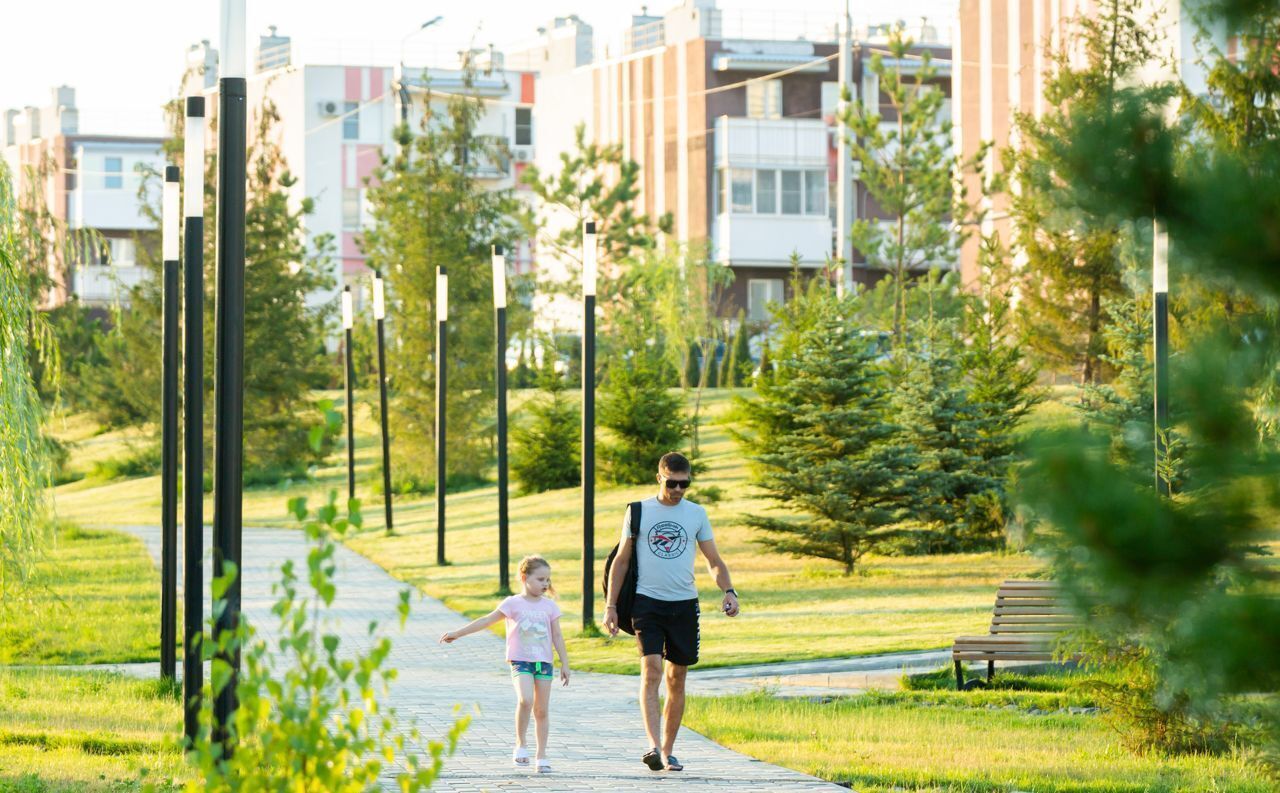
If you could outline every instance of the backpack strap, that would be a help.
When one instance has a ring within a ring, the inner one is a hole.
[[[630,512],[630,518],[629,522],[630,530],[630,535],[634,543],[638,535],[641,517],[641,501],[630,502],[629,508]]]

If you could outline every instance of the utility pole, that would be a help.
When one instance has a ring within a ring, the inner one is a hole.
[[[850,102],[856,101],[853,82],[852,25],[848,0],[846,0],[844,18],[839,43],[838,67],[839,75],[836,129],[837,151],[837,177],[836,254],[840,269],[837,291],[842,296],[853,290],[851,228],[853,220],[853,171],[847,132],[842,125],[841,119],[850,105],[844,100],[847,95]]]
[[[1153,320],[1154,364],[1154,421],[1155,481],[1157,492],[1166,497],[1170,495],[1170,483],[1160,470],[1167,457],[1168,401],[1169,382],[1168,363],[1168,264],[1169,238],[1160,221],[1156,220],[1153,225]]]

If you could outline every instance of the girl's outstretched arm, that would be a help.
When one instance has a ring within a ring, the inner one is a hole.
[[[471,622],[456,631],[447,632],[440,637],[440,643],[450,643],[463,636],[477,632],[488,627],[505,618],[504,614],[499,610],[495,610],[490,613]]]
[[[561,630],[559,617],[551,621],[553,643],[560,660],[560,677],[562,681],[562,685],[567,686],[569,682],[570,672],[566,646]]]

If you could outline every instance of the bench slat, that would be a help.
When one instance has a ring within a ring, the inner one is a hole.
[[[1065,607],[1040,607],[1018,606],[996,606],[994,610],[995,614],[1000,616],[1007,615],[1063,616],[1073,616],[1074,612],[1070,609]]]

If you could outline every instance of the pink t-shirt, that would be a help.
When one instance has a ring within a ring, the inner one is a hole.
[[[560,617],[562,611],[554,601],[546,597],[530,600],[522,594],[506,597],[498,606],[498,610],[506,616],[506,656],[508,661],[553,662],[552,622]]]

